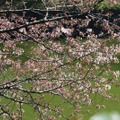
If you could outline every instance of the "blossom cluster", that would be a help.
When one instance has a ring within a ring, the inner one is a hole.
[[[32,17],[32,15],[30,19],[25,19],[24,17],[17,14],[13,13],[10,14],[10,17],[6,17],[6,13],[1,13],[0,20],[0,30],[1,32],[5,30],[9,31],[1,33],[0,37],[0,41],[3,40],[12,40],[16,39],[18,40],[23,39],[29,35],[29,37],[31,36],[37,39],[55,39],[67,37],[78,38],[82,38],[80,39],[87,38],[89,39],[96,38],[112,37],[113,38],[120,37],[119,34],[119,17],[118,19],[119,14],[116,14],[116,16],[114,16],[115,14],[111,12],[107,12],[102,14],[105,14],[103,15],[95,13],[93,14],[95,15],[88,15],[90,14],[78,16],[77,18],[72,17],[68,19],[63,19],[56,21],[55,22],[53,17],[52,19],[54,20],[52,21],[45,22],[45,24],[32,24],[33,23],[44,19],[39,19],[36,17]],[[17,31],[13,30],[16,29],[17,29]],[[56,16],[55,16],[56,18],[58,17]],[[24,25],[23,26],[23,27],[20,26]],[[113,21],[112,23],[110,22]]]
[[[37,112],[39,119],[50,120],[56,120],[54,113],[65,119],[69,119],[75,111],[75,114],[81,112],[81,105],[91,105],[93,100],[91,95],[98,94],[102,96],[107,100],[114,97],[106,92],[111,89],[112,89],[112,85],[117,81],[120,76],[120,71],[112,71],[110,66],[112,62],[113,63],[120,64],[117,56],[120,52],[120,44],[118,30],[115,26],[110,24],[111,23],[105,20],[102,23],[99,19],[91,18],[87,16],[83,16],[83,18],[77,18],[63,19],[54,22],[50,21],[43,23],[31,25],[27,26],[31,22],[25,21],[22,17],[15,14],[11,13],[11,18],[8,19],[6,16],[0,16],[0,31],[7,29],[9,31],[0,33],[0,96],[4,99],[1,99],[0,110],[3,119],[22,119],[25,113],[24,109],[25,105],[27,105],[33,108],[35,112]],[[68,110],[71,106],[74,111],[72,111],[70,116],[64,115],[64,111],[61,106],[67,103]],[[110,39],[106,39],[102,40],[96,37],[104,37],[106,32],[114,38],[114,40]],[[98,27],[102,29],[100,32],[96,33],[95,29]],[[17,28],[18,26],[25,24],[26,27]],[[14,105],[14,113],[11,109],[11,105]],[[7,103],[3,104],[5,99],[9,100]],[[95,107],[99,109],[102,107],[98,105]],[[32,18],[34,23],[37,18],[36,18]],[[56,102],[56,98],[59,99],[60,102]],[[88,38],[87,40],[83,40],[82,38]],[[14,26],[17,30],[13,30]],[[103,104],[102,108],[106,108]],[[95,27],[90,27],[91,24]],[[96,22],[94,24],[91,22]]]

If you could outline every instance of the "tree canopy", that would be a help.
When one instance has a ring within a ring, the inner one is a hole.
[[[71,0],[72,1],[64,0],[58,1],[50,0],[46,1],[42,0],[1,0],[0,3],[1,8],[0,9],[0,119],[7,120],[29,120],[27,119],[36,120],[79,120],[83,119],[82,112],[82,105],[91,106],[95,100],[95,96],[98,95],[102,96],[106,101],[114,98],[114,95],[108,92],[115,86],[119,86],[120,71],[119,67],[120,41],[120,21],[119,17],[120,13],[119,8],[119,4],[114,3],[114,7],[110,5],[113,1],[108,2],[101,0],[103,1]],[[100,109],[99,104],[95,108]],[[108,5],[110,7],[106,9]]]

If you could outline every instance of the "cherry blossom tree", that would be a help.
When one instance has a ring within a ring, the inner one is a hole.
[[[33,111],[35,115],[33,119],[40,120],[52,120],[63,119],[68,120],[72,119],[77,119],[77,115],[81,114],[81,106],[84,104],[90,106],[93,100],[91,97],[92,94],[98,94],[109,100],[112,97],[106,92],[111,89],[113,83],[114,83],[118,80],[120,73],[119,71],[112,71],[111,68],[110,63],[119,63],[119,60],[116,55],[120,53],[120,45],[119,47],[120,39],[120,35],[119,31],[120,29],[119,22],[118,18],[114,19],[113,23],[112,23],[106,19],[102,20],[104,16],[98,17],[96,13],[92,14],[93,9],[89,8],[90,9],[80,9],[80,3],[84,4],[84,1],[71,1],[67,5],[68,1],[58,1],[58,3],[51,1],[42,1],[41,7],[43,5],[45,9],[44,10],[36,8],[34,10],[34,5],[41,1],[37,0],[33,1],[33,5],[27,1],[21,0],[22,8],[19,9],[14,7],[14,0],[12,1],[1,1],[0,3],[4,3],[3,7],[0,12],[0,101],[0,119],[6,120],[7,119],[16,120],[20,120],[24,119],[26,112],[25,106],[30,107]],[[67,110],[71,109],[70,114],[65,114],[63,105],[67,105]],[[111,44],[111,38],[115,39],[115,44]],[[111,13],[108,12],[107,14],[112,21]],[[100,38],[105,38],[107,34],[108,39],[101,40]],[[99,27],[100,32],[96,32],[96,29]],[[93,1],[95,2],[89,4],[94,4],[98,1]],[[94,25],[94,27],[90,27],[90,25]],[[72,12],[73,8],[75,11]],[[95,21],[95,24],[92,22]]]

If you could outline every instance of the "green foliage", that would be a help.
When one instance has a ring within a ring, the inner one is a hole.
[[[119,11],[120,9],[120,3],[116,4],[111,5],[111,9]]]
[[[98,11],[101,11],[110,9],[119,11],[120,9],[120,3],[114,4],[110,4],[110,2],[106,0],[99,3],[100,4],[95,5],[95,9]]]
[[[23,8],[28,9],[33,9],[31,8],[38,9],[43,9],[44,7],[43,8],[43,3],[41,1],[37,0],[23,0],[25,1],[21,0],[11,0],[13,1],[9,0],[1,0],[0,3],[1,10],[2,9],[6,9],[6,5],[9,6],[8,9],[25,9]],[[11,7],[13,8],[10,8]]]
[[[110,3],[108,1],[105,1],[101,2],[99,4],[95,5],[95,9],[98,10],[105,10],[110,8]]]

